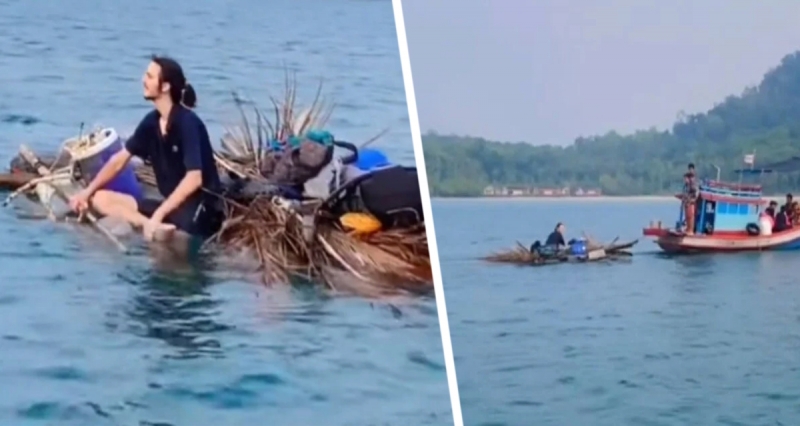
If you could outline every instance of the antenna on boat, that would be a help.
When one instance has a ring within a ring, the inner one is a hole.
[[[719,182],[721,177],[721,168],[715,164],[712,164],[712,168],[713,167],[717,170],[716,181]]]

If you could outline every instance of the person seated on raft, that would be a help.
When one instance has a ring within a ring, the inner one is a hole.
[[[773,227],[773,232],[776,233],[784,231],[792,228],[792,224],[789,213],[785,205],[781,207],[779,212],[775,218],[775,223]]]
[[[549,234],[544,245],[543,246],[539,240],[537,240],[533,243],[529,249],[531,253],[537,253],[542,251],[541,249],[546,247],[546,248],[558,250],[567,245],[565,241],[564,236],[565,226],[560,221],[555,227],[554,231]]]
[[[565,227],[563,223],[559,222],[555,227],[553,232],[549,234],[544,245],[549,246],[554,246],[559,248],[563,247],[567,245],[565,241],[564,235]]]
[[[75,211],[82,212],[91,207],[102,215],[121,219],[142,230],[146,240],[165,240],[170,238],[177,229],[191,236],[209,237],[215,233],[221,223],[213,207],[213,194],[219,192],[220,180],[216,167],[209,135],[204,122],[190,109],[196,104],[196,96],[192,87],[188,85],[182,67],[172,58],[153,56],[143,76],[144,99],[152,102],[155,108],[144,117],[122,150],[112,156],[89,185],[70,199],[70,205]],[[100,189],[119,174],[134,155],[151,161],[158,189],[165,200],[136,199],[129,195]]]

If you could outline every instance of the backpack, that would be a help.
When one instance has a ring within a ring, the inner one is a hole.
[[[321,131],[309,132],[301,138],[295,137],[290,138],[285,145],[273,144],[272,148],[266,155],[261,170],[262,175],[275,185],[294,188],[301,191],[305,183],[319,175],[322,170],[331,163],[333,156],[333,146],[331,133]]]
[[[363,170],[355,165],[347,165],[340,172],[335,174],[331,182],[331,194],[326,203],[329,211],[338,216],[348,213],[369,213],[381,222],[383,229],[412,226],[423,222],[423,214],[421,196],[416,168],[397,165],[384,166],[370,170]]]

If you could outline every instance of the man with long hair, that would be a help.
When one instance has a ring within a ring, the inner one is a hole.
[[[122,219],[143,230],[145,239],[168,239],[176,229],[194,236],[208,237],[218,230],[219,220],[214,204],[213,194],[218,192],[220,183],[209,135],[204,122],[192,111],[197,99],[194,90],[188,83],[181,67],[174,59],[161,56],[153,56],[143,76],[144,98],[153,103],[154,109],[143,118],[123,149],[110,158],[89,185],[70,200],[71,207],[80,213],[90,206],[103,215]],[[134,155],[152,164],[158,189],[164,200],[137,199],[129,195],[101,189],[124,169]]]

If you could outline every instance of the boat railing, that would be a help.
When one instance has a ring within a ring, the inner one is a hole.
[[[721,198],[735,200],[741,200],[744,202],[750,202],[762,200],[762,194],[759,192],[747,192],[739,191],[721,190],[714,188],[704,188],[700,187],[700,198]]]
[[[760,194],[763,188],[762,185],[756,184],[748,184],[727,182],[716,180],[704,180],[701,184],[701,186],[705,186],[713,188],[726,189],[734,191],[747,192],[757,192]]]

